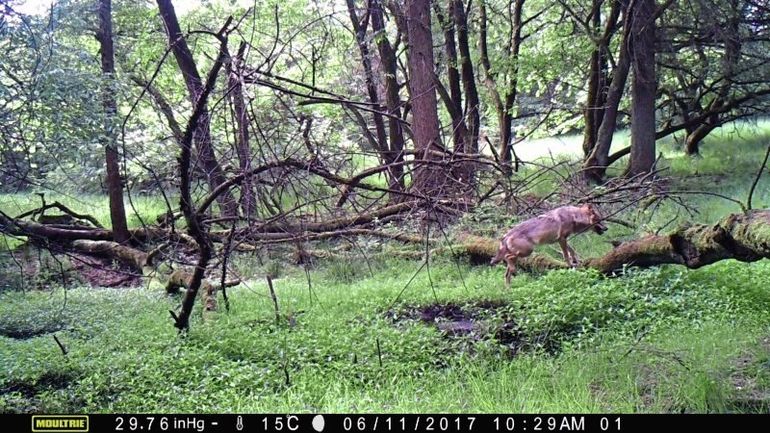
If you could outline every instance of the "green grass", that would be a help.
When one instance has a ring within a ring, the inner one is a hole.
[[[63,204],[75,212],[90,215],[97,219],[104,227],[111,227],[109,208],[109,198],[105,195],[64,194],[47,191],[45,195],[46,203],[50,204],[57,201]],[[140,227],[142,219],[146,223],[154,223],[157,216],[166,213],[166,207],[162,197],[139,195],[132,197],[130,201],[126,198],[124,202],[129,227]],[[40,207],[42,203],[39,196],[32,194],[0,194],[0,210],[12,217]],[[52,209],[45,212],[49,214],[60,214],[59,209]],[[177,199],[172,197],[172,206],[177,205]]]
[[[770,274],[769,264],[722,263],[696,272],[672,268],[640,272],[610,280],[588,272],[558,271],[539,277],[517,277],[510,292],[502,288],[500,269],[458,267],[450,263],[434,263],[430,277],[423,271],[391,307],[418,264],[410,262],[388,262],[387,269],[349,283],[339,282],[335,273],[316,273],[312,280],[312,296],[301,274],[275,280],[282,318],[277,326],[265,285],[258,281],[230,290],[232,311],[193,315],[192,330],[186,337],[178,337],[166,313],[179,301],[144,289],[83,289],[6,293],[0,296],[0,329],[43,333],[28,339],[0,337],[0,357],[5,365],[0,375],[0,411],[89,412],[175,411],[180,412],[348,412],[352,411],[427,412],[587,412],[732,411],[740,392],[730,385],[736,358],[750,353],[757,376],[766,377],[767,350],[756,343],[770,331],[770,293],[763,286]],[[411,307],[437,302],[470,305],[482,300],[504,305],[482,319],[482,329],[494,330],[503,318],[513,318],[525,333],[558,343],[558,350],[549,354],[534,346],[514,356],[490,331],[474,337],[446,338],[433,326],[416,320],[402,319]],[[63,357],[49,332],[55,331],[70,353]]]

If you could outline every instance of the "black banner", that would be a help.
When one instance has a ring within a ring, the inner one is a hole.
[[[766,431],[770,415],[706,415],[564,414],[370,414],[363,415],[315,414],[288,415],[284,414],[234,414],[220,415],[180,414],[132,414],[64,415],[51,414],[47,415],[0,415],[0,422],[4,430],[17,433],[68,432],[88,433],[133,432],[202,433],[277,432],[290,433],[353,432],[478,432],[482,433],[509,432],[652,432],[658,429],[737,431]]]

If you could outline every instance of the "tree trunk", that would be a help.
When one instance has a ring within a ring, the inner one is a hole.
[[[503,171],[509,177],[513,171],[518,170],[517,163],[512,167],[513,157],[513,132],[512,128],[513,118],[513,106],[517,96],[518,84],[519,56],[522,40],[522,12],[525,0],[516,0],[513,4],[511,22],[513,27],[511,31],[512,37],[509,44],[508,59],[512,66],[510,74],[503,84],[505,94],[501,97],[497,87],[496,76],[493,72],[488,52],[487,35],[488,21],[486,4],[483,0],[479,6],[480,14],[479,43],[480,63],[484,73],[484,82],[490,93],[493,100],[497,115],[499,136],[498,153]]]
[[[188,286],[183,298],[181,307],[178,314],[169,311],[175,322],[174,326],[181,331],[189,330],[189,320],[196,297],[205,275],[206,268],[213,254],[213,249],[207,228],[203,224],[203,211],[199,211],[194,205],[191,188],[192,184],[191,174],[192,144],[195,133],[201,124],[201,117],[207,114],[206,106],[208,98],[213,89],[218,75],[226,59],[227,45],[227,40],[224,35],[232,20],[231,16],[217,35],[220,40],[219,53],[207,77],[206,84],[202,86],[193,106],[192,114],[188,122],[180,145],[181,149],[179,158],[180,178],[180,209],[185,217],[188,233],[193,237],[198,248],[198,259]],[[229,193],[229,188],[216,191],[222,193]],[[225,188],[224,181],[219,188]]]
[[[243,95],[243,88],[241,78],[241,73],[244,60],[243,57],[247,46],[244,40],[240,45],[237,54],[227,65],[228,87],[228,94],[231,100],[233,106],[236,128],[236,141],[235,145],[237,154],[239,159],[239,167],[242,172],[248,172],[251,168],[251,153],[249,139],[249,121],[245,101]],[[241,194],[240,199],[240,205],[244,215],[250,217],[254,215],[256,205],[254,195],[253,183],[250,177],[246,177],[240,187]]]
[[[704,123],[693,130],[688,132],[685,139],[685,153],[690,156],[700,155],[700,144],[705,137],[708,136],[711,131],[717,127],[709,123]]]
[[[602,72],[606,72],[605,59],[606,41],[598,40],[592,52],[589,63],[588,84],[586,105],[584,111],[584,133],[583,146],[584,156],[589,156],[596,142],[598,131],[603,115],[606,80]],[[601,5],[604,0],[593,0],[593,10],[595,11],[592,18],[592,30],[598,35],[601,25]]]
[[[478,152],[478,144],[480,128],[480,104],[469,46],[468,23],[464,5],[462,0],[454,0],[452,13],[454,19],[457,37],[459,56],[458,60],[460,68],[461,79],[466,101],[464,113],[465,117],[466,138],[462,141],[462,148],[455,148],[455,152],[474,154]],[[463,188],[467,193],[475,187],[475,164],[471,162],[466,162],[455,172],[456,176],[463,184]]]
[[[434,79],[434,61],[431,29],[430,0],[407,0],[407,21],[409,48],[408,65],[410,91],[412,104],[412,125],[415,142],[416,157],[422,160],[437,159],[431,151],[443,151],[440,143],[439,122],[437,111],[437,100]],[[434,166],[417,163],[413,173],[412,191],[430,197],[439,197],[447,193],[441,188],[449,182],[449,172],[440,171]]]
[[[380,56],[382,71],[385,81],[386,104],[389,116],[388,120],[389,148],[385,155],[385,163],[390,165],[388,171],[389,175],[389,189],[396,191],[403,191],[405,186],[403,168],[401,164],[403,160],[404,138],[401,123],[401,102],[399,94],[399,86],[397,78],[397,55],[386,36],[382,6],[380,0],[372,0],[371,9],[372,31],[380,37],[375,37],[376,42]],[[402,197],[398,195],[391,195],[391,201],[397,201]]]
[[[584,109],[584,125],[583,142],[582,146],[585,158],[590,155],[597,140],[598,128],[601,123],[598,111],[601,107],[600,94],[600,52],[598,48],[594,48],[589,63],[589,72],[587,94],[586,105]]]
[[[378,152],[382,158],[383,162],[387,164],[394,161],[388,141],[388,134],[386,131],[383,115],[378,112],[382,109],[377,91],[368,43],[366,35],[367,23],[361,23],[357,13],[356,13],[354,0],[347,0],[347,4],[349,15],[356,37],[357,43],[361,57],[361,62],[364,70],[367,93],[370,101],[378,111],[373,114],[373,118],[377,140]],[[399,174],[388,171],[388,183],[395,186],[400,185],[399,177],[391,177]],[[366,21],[374,18],[371,11],[366,14]],[[391,200],[398,199],[392,195]],[[384,33],[381,37],[386,37]],[[400,131],[400,124],[398,128]]]
[[[117,106],[115,98],[114,77],[115,73],[111,10],[111,0],[99,0],[99,29],[97,35],[100,45],[103,82],[102,97],[102,103],[104,110],[104,121],[105,129],[103,139],[105,150],[105,157],[111,222],[113,229],[115,241],[122,244],[127,242],[129,238],[125,209],[123,201],[123,187],[119,164],[119,156],[117,148],[115,128],[115,119],[117,111]]]
[[[189,98],[194,108],[203,90],[203,84],[191,52],[181,31],[171,0],[157,0],[160,13],[166,28],[169,43],[187,86]],[[224,173],[215,156],[210,131],[210,118],[208,109],[204,106],[194,133],[194,138],[200,163],[207,176],[210,189],[212,190],[225,181]],[[227,216],[238,216],[237,204],[232,194],[228,191],[220,196],[218,200],[223,214]]]
[[[623,5],[624,15],[624,31],[620,46],[620,51],[618,59],[607,94],[604,115],[597,133],[597,141],[591,153],[584,163],[584,173],[586,178],[598,182],[602,180],[606,172],[611,144],[617,121],[619,105],[625,89],[631,62],[629,48],[631,33],[631,24],[633,20],[635,0],[620,0]]]
[[[587,158],[592,152],[594,147],[598,140],[598,132],[604,117],[608,93],[609,76],[608,63],[610,41],[617,28],[619,18],[622,7],[620,0],[609,0],[612,2],[610,12],[605,21],[604,29],[601,30],[602,21],[601,12],[601,5],[604,0],[594,0],[593,28],[597,35],[596,45],[592,53],[589,68],[588,93],[584,115],[584,137],[583,146],[584,154]]]
[[[655,161],[655,103],[657,84],[657,78],[655,74],[655,0],[637,0],[632,27],[633,68],[634,72],[632,86],[631,150],[627,176],[634,176],[650,172],[653,168]]]
[[[439,23],[444,31],[444,43],[446,55],[447,77],[450,97],[446,104],[452,121],[452,134],[455,149],[464,149],[467,131],[463,117],[461,81],[458,63],[454,23],[452,17],[452,13],[454,0],[449,0],[449,6],[448,10],[450,15],[448,20],[442,12],[438,1],[434,1],[433,4]]]

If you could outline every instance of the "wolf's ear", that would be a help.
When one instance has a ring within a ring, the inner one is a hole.
[[[592,203],[584,203],[582,207],[590,211],[593,211],[595,209]]]

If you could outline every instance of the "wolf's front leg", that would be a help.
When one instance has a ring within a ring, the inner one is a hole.
[[[575,252],[567,243],[565,238],[560,238],[558,241],[562,251],[565,262],[571,267],[576,268],[578,264],[577,256]]]
[[[510,288],[511,283],[511,279],[516,273],[516,266],[517,256],[513,255],[510,255],[505,257],[506,262],[507,266],[505,276],[506,288]]]
[[[573,268],[577,268],[579,264],[579,258],[576,253],[574,249],[571,246],[567,245],[568,250],[572,259],[572,260],[571,264]]]

